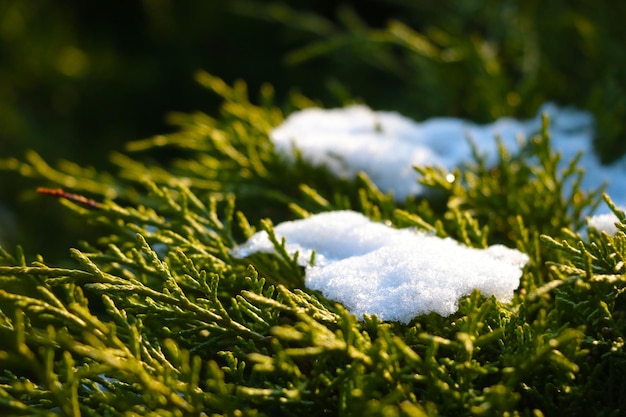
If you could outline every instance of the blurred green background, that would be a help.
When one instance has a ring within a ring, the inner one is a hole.
[[[109,169],[107,155],[111,150],[123,150],[124,142],[171,131],[165,120],[168,111],[216,111],[220,102],[194,83],[193,74],[200,68],[227,81],[246,80],[253,94],[264,81],[274,85],[278,104],[284,103],[290,91],[296,89],[330,107],[360,99],[376,109],[396,110],[418,120],[434,116],[457,116],[484,123],[500,116],[530,117],[545,100],[592,110],[597,120],[596,149],[608,163],[626,151],[626,49],[623,44],[626,34],[626,2],[597,3],[585,1],[473,1],[359,0],[338,2],[334,0],[278,2],[262,0],[133,0],[100,2],[79,0],[0,0],[0,158],[21,157],[26,149],[34,149],[52,164],[61,158],[102,169]],[[56,205],[35,195],[36,181],[23,179],[16,172],[0,172],[0,237],[8,247],[20,241],[29,250],[54,258],[62,257],[86,233],[82,224]]]

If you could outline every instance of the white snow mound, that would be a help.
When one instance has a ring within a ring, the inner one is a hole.
[[[551,104],[545,104],[535,118],[527,121],[520,121],[510,118],[502,118],[490,124],[480,125],[454,118],[434,118],[418,123],[395,112],[375,111],[361,104],[337,109],[310,108],[292,114],[269,134],[276,150],[290,160],[294,158],[296,148],[304,159],[315,166],[325,166],[338,177],[351,180],[361,171],[365,172],[382,191],[394,193],[396,200],[401,201],[412,195],[424,194],[425,188],[417,182],[419,175],[414,171],[413,166],[439,166],[449,170],[473,159],[468,137],[475,143],[479,152],[490,163],[495,163],[497,156],[496,136],[500,138],[508,151],[513,153],[519,150],[519,139],[530,136],[540,131],[542,113],[548,114],[551,120],[550,131],[555,142],[571,157],[591,146],[590,138],[593,131],[593,119],[588,113],[571,109],[561,109]]]
[[[432,312],[445,316],[452,314],[457,310],[458,299],[478,289],[486,296],[495,295],[500,301],[507,302],[512,299],[514,290],[518,287],[523,267],[528,261],[527,255],[498,244],[485,249],[477,249],[464,246],[451,239],[444,239],[407,229],[396,229],[372,221],[358,213],[350,211],[336,211],[317,214],[307,219],[285,222],[273,227],[278,239],[285,238],[287,251],[292,254],[299,252],[299,263],[306,268],[305,285],[311,289],[321,291],[326,298],[342,303],[348,310],[360,317],[365,314],[376,315],[382,320],[408,322],[417,315]],[[274,249],[266,232],[262,231],[254,235],[244,244],[232,250],[235,257],[244,257],[256,252],[273,253]],[[308,261],[315,250],[315,263],[312,267]]]
[[[418,183],[419,175],[412,167],[417,166],[438,166],[449,171],[473,160],[468,138],[476,145],[479,153],[491,164],[495,163],[498,155],[496,137],[500,137],[507,151],[514,154],[520,150],[520,138],[528,139],[541,130],[541,114],[546,114],[550,120],[551,146],[562,154],[562,168],[579,153],[583,153],[579,165],[586,171],[581,187],[590,192],[606,183],[608,193],[616,204],[626,207],[626,198],[621,179],[626,176],[626,157],[610,165],[602,165],[593,150],[594,120],[590,113],[572,108],[562,108],[547,102],[539,110],[535,118],[523,121],[510,118],[501,118],[489,124],[478,124],[454,118],[433,118],[418,123],[395,112],[375,111],[363,105],[328,110],[316,108],[306,109],[292,114],[269,134],[276,150],[288,159],[293,159],[297,148],[304,160],[316,166],[325,166],[339,178],[352,179],[360,172],[365,172],[383,192],[393,192],[396,201],[403,201],[409,196],[425,194],[427,188]],[[614,232],[614,223],[617,219],[613,214],[597,219],[591,218],[591,223],[596,222],[610,232]],[[611,213],[604,204],[599,210],[600,215]]]

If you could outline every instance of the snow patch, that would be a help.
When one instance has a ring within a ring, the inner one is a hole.
[[[609,234],[614,235],[618,230],[616,223],[619,223],[619,220],[615,214],[611,212],[611,213],[600,214],[587,218],[587,225],[601,232],[605,232]],[[619,207],[620,210],[624,210],[624,207]]]
[[[498,154],[496,136],[500,138],[507,150],[514,154],[520,151],[520,139],[529,138],[541,130],[541,114],[546,114],[550,120],[551,146],[562,154],[562,167],[581,152],[580,166],[586,170],[581,187],[588,192],[606,184],[608,193],[616,204],[626,206],[626,193],[618,180],[611,183],[610,178],[623,178],[626,174],[626,157],[610,165],[602,165],[593,150],[594,120],[590,113],[572,108],[562,108],[548,102],[541,107],[534,118],[524,121],[508,118],[501,118],[490,124],[477,124],[454,118],[434,118],[418,123],[395,112],[375,111],[363,105],[328,110],[316,108],[306,109],[292,114],[270,134],[276,150],[288,159],[294,160],[296,149],[300,151],[303,159],[316,166],[325,166],[339,178],[352,179],[361,171],[365,172],[383,192],[393,192],[396,201],[402,201],[411,196],[424,194],[428,189],[418,183],[419,175],[412,167],[417,166],[439,166],[449,171],[473,160],[468,137],[475,144],[479,153],[491,164],[496,162]],[[599,208],[599,214],[609,213],[608,207],[604,205]]]
[[[361,214],[350,211],[336,211],[317,214],[307,219],[284,222],[274,227],[276,238],[286,240],[286,250],[291,254],[299,253],[299,263],[305,267],[305,284],[308,288],[321,291],[326,298],[342,303],[350,311],[358,316],[375,314],[382,320],[408,322],[417,315],[433,312],[446,316],[454,313],[458,307],[458,299],[478,289],[486,296],[494,295],[502,302],[509,302],[519,284],[523,266],[529,261],[527,255],[498,244],[485,249],[470,248],[448,238],[444,239],[409,229],[394,229],[383,224],[374,222]],[[274,253],[274,248],[266,232],[262,231],[253,236],[244,244],[232,250],[233,255],[241,258],[257,252]],[[309,262],[315,250],[314,266]]]

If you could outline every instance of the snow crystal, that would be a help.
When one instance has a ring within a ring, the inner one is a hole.
[[[326,298],[342,303],[350,311],[358,316],[375,314],[382,320],[408,322],[419,314],[435,312],[445,316],[452,314],[457,310],[458,299],[478,289],[486,296],[494,295],[503,302],[510,301],[519,282],[523,267],[529,258],[521,252],[497,244],[484,250],[466,247],[451,239],[444,239],[407,229],[395,229],[372,221],[358,213],[350,211],[338,211],[318,214],[307,219],[285,222],[273,227],[278,240],[285,238],[287,252],[291,254],[299,252],[299,262],[305,269],[305,284],[308,288],[321,291]],[[256,252],[273,253],[274,248],[266,232],[262,231],[254,235],[244,244],[232,250],[235,257],[244,257]],[[315,250],[314,265],[308,264]]]

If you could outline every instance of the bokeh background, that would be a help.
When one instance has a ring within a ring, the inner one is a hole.
[[[112,150],[123,151],[125,142],[171,131],[166,115],[172,111],[216,113],[220,102],[196,84],[194,74],[199,68],[230,82],[241,78],[247,82],[252,95],[266,82],[275,86],[277,105],[281,105],[294,89],[326,106],[336,106],[360,100],[376,109],[395,110],[418,120],[435,116],[454,116],[484,123],[500,116],[531,117],[542,102],[552,101],[593,111],[597,122],[596,150],[607,163],[622,155],[626,149],[626,24],[626,2],[483,0],[479,1],[361,0],[347,1],[325,0],[274,1],[268,0],[115,0],[104,2],[77,0],[0,0],[0,158],[22,157],[27,149],[34,149],[52,164],[63,158],[102,170],[110,169],[107,156]],[[0,242],[9,247],[21,242],[29,253],[42,253],[48,258],[62,258],[87,232],[81,222],[34,192],[39,183],[13,172],[0,170]]]

